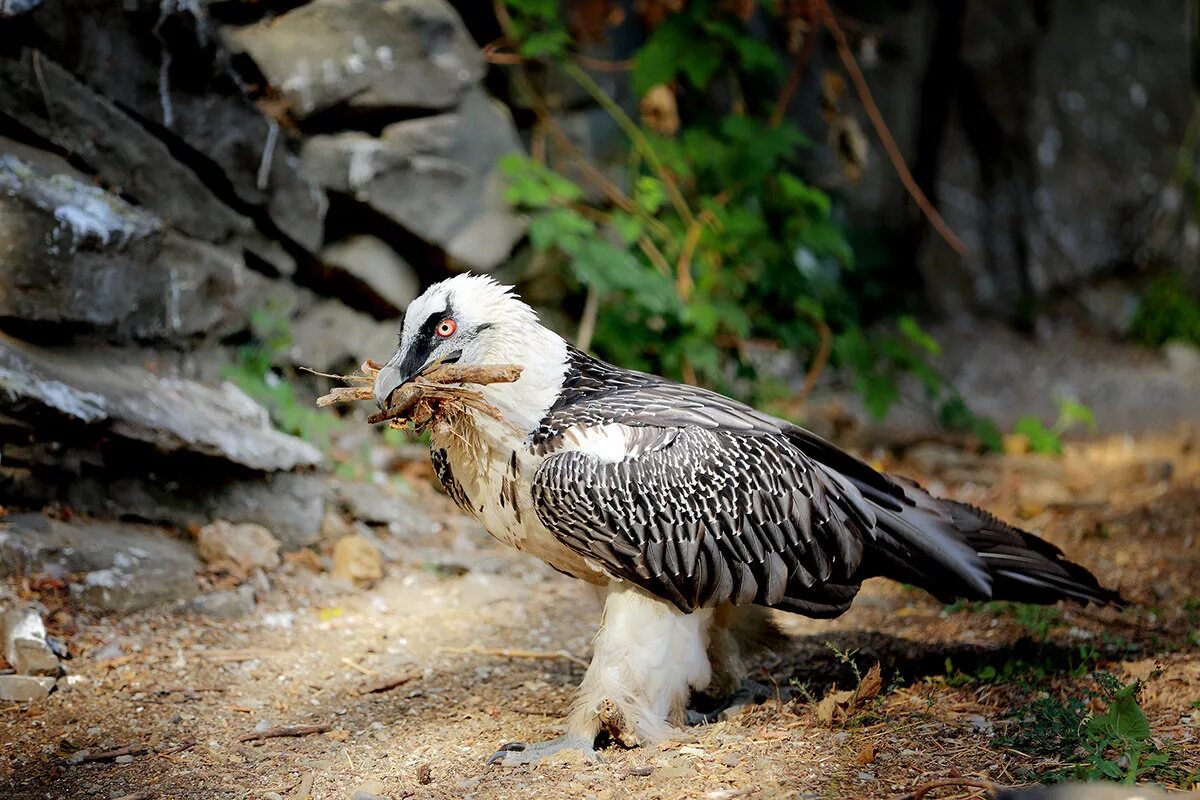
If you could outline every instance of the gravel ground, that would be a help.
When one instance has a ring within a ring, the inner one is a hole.
[[[389,798],[594,798],[889,797],[948,776],[1018,785],[1051,763],[1000,748],[992,739],[1022,724],[1007,717],[1041,693],[1081,695],[1093,683],[1072,673],[1082,646],[1094,654],[1087,663],[1128,679],[1161,670],[1141,695],[1156,740],[1174,753],[1166,783],[1184,787],[1200,761],[1200,433],[1183,429],[1175,435],[1136,440],[1120,437],[1073,445],[1063,458],[977,456],[934,443],[880,456],[881,466],[915,476],[943,494],[982,504],[1055,542],[1133,601],[1126,611],[1061,606],[1042,628],[1016,615],[981,608],[945,609],[919,590],[872,581],[848,614],[829,623],[780,615],[791,643],[765,660],[759,676],[765,699],[657,748],[606,751],[600,765],[564,758],[529,768],[486,768],[485,759],[505,741],[545,739],[556,734],[587,659],[600,608],[588,589],[494,542],[429,487],[417,491],[436,524],[423,534],[390,542],[396,555],[384,579],[366,590],[333,580],[313,554],[293,556],[272,576],[272,589],[250,617],[224,623],[162,612],[99,620],[74,611],[54,588],[39,593],[72,645],[74,684],[38,703],[0,707],[0,798],[351,798],[357,790]],[[857,680],[843,653],[861,670],[881,662],[883,693],[848,720],[824,724],[817,702],[835,687],[853,688]],[[1043,665],[1044,675],[989,682],[954,676],[1008,663]],[[327,726],[326,733],[243,742],[239,737],[274,726]],[[71,762],[126,746],[129,757]],[[984,792],[959,786],[932,796],[979,797]]]

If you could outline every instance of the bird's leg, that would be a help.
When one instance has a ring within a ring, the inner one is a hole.
[[[594,640],[594,655],[580,687],[564,737],[538,745],[508,745],[488,761],[505,765],[526,764],[567,749],[579,749],[588,757],[594,757],[594,739],[604,728],[616,742],[629,746],[665,740],[685,721],[685,704],[692,690],[706,687],[712,675],[706,650],[712,613],[707,609],[684,615],[674,607],[622,584],[609,587],[602,625]]]

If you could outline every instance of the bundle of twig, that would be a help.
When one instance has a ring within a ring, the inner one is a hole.
[[[523,368],[517,365],[474,365],[437,364],[401,385],[392,394],[387,408],[370,416],[367,421],[372,424],[386,422],[393,428],[411,427],[420,431],[436,420],[449,418],[468,409],[473,409],[502,422],[503,417],[497,408],[486,400],[479,391],[466,388],[462,384],[483,385],[512,382],[518,379]],[[360,368],[360,373],[347,376],[329,375],[309,370],[315,374],[340,380],[350,385],[335,388],[317,400],[317,407],[373,399],[373,387],[382,365],[369,359]]]

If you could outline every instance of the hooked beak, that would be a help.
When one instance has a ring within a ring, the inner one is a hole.
[[[376,375],[373,391],[373,397],[380,410],[386,410],[390,404],[390,399],[395,390],[416,376],[421,374],[436,364],[449,364],[458,362],[462,355],[462,350],[456,350],[447,357],[435,361],[428,361],[419,365],[408,356],[397,365],[398,352]]]
[[[391,396],[397,388],[413,376],[406,373],[390,362],[379,371],[376,376],[373,391],[373,397],[378,407],[383,411],[388,407]]]

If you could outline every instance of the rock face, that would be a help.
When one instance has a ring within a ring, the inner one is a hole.
[[[97,611],[121,613],[140,610],[159,603],[189,598],[196,593],[195,573],[200,564],[190,546],[164,536],[157,529],[111,523],[64,523],[30,513],[0,518],[0,567],[6,574],[42,572],[60,576],[82,574],[82,582],[72,585],[72,592],[82,604]]]
[[[524,230],[524,223],[509,209],[503,198],[503,182],[495,163],[504,155],[522,149],[509,114],[479,90],[471,91],[456,111],[438,116],[400,122],[386,127],[378,139],[362,132],[311,137],[305,144],[302,155],[306,173],[325,188],[352,196],[399,224],[407,231],[443,248],[448,256],[466,266],[481,270],[492,270],[506,258]]]
[[[323,456],[314,446],[272,429],[264,410],[231,383],[215,388],[180,379],[157,376],[139,365],[114,363],[102,353],[88,350],[43,349],[0,335],[0,388],[18,403],[14,410],[20,415],[22,403],[44,407],[83,424],[102,426],[109,434],[151,444],[161,452],[184,450],[216,457],[257,470],[284,470],[321,463]]]
[[[274,86],[280,89],[298,118],[342,104],[357,109],[398,107],[444,109],[454,106],[483,75],[484,65],[480,51],[449,4],[439,0],[315,0],[270,22],[225,32],[234,47],[246,51]]]
[[[385,243],[373,236],[357,235],[328,246],[320,253],[321,259],[330,267],[341,272],[350,280],[355,282],[392,316],[399,315],[420,294],[421,288],[419,279],[410,265]]]

